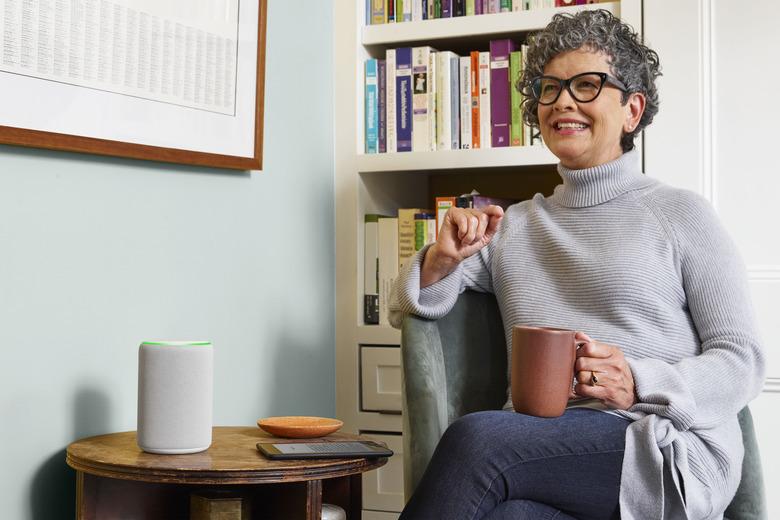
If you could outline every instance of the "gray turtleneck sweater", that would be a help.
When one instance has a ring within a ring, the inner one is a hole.
[[[420,270],[424,249],[404,268],[394,290],[390,322],[398,327],[405,312],[436,320],[451,310],[460,292],[467,289],[494,293],[503,315],[507,345],[511,347],[511,328],[517,324],[558,327],[584,331],[596,340],[620,347],[626,356],[634,377],[639,402],[627,411],[614,412],[633,421],[627,431],[620,495],[622,519],[719,519],[735,493],[740,480],[743,445],[736,413],[761,391],[764,375],[764,359],[754,319],[744,267],[735,247],[707,201],[691,192],[670,187],[641,174],[637,152],[629,152],[612,162],[581,171],[557,167],[563,181],[549,198],[538,195],[510,207],[490,245],[461,263],[455,271],[431,286],[420,288]]]

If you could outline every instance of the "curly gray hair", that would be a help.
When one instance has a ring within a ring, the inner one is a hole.
[[[624,153],[634,148],[634,137],[650,124],[658,110],[659,102],[655,79],[661,75],[658,54],[642,43],[639,36],[632,27],[618,19],[608,11],[600,9],[581,11],[575,14],[563,13],[556,14],[545,28],[529,37],[526,64],[517,86],[524,92],[522,104],[524,121],[534,127],[539,127],[537,100],[530,94],[530,84],[532,79],[543,74],[544,68],[553,58],[562,53],[582,48],[606,54],[613,75],[625,84],[628,92],[623,94],[622,103],[627,103],[630,93],[638,92],[645,95],[646,107],[638,125],[632,132],[624,134],[620,140]]]

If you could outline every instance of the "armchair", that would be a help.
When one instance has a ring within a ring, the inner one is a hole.
[[[401,340],[404,449],[404,486],[407,499],[411,496],[423,474],[439,440],[449,424],[461,416],[475,411],[501,408],[507,399],[507,352],[500,312],[493,295],[466,291],[460,297],[450,313],[435,322],[411,315],[404,317]],[[745,448],[742,480],[734,500],[726,511],[725,518],[732,520],[759,520],[767,517],[760,460],[750,410],[746,407],[739,414]]]

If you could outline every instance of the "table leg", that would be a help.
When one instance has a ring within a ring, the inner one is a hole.
[[[340,506],[345,510],[349,519],[357,519],[361,518],[362,501],[362,474],[358,474],[337,478],[327,479],[324,484],[322,502]]]

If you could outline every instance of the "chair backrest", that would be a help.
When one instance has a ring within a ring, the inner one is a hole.
[[[507,351],[500,311],[493,295],[468,291],[461,294],[451,312],[436,322],[411,315],[404,317],[401,342],[403,382],[404,462],[405,493],[408,500],[420,480],[438,442],[448,425],[461,416],[475,411],[501,408],[507,399]],[[767,517],[760,460],[750,411],[746,406],[739,414],[745,448],[742,480],[738,491],[724,517],[729,520],[761,520]]]

